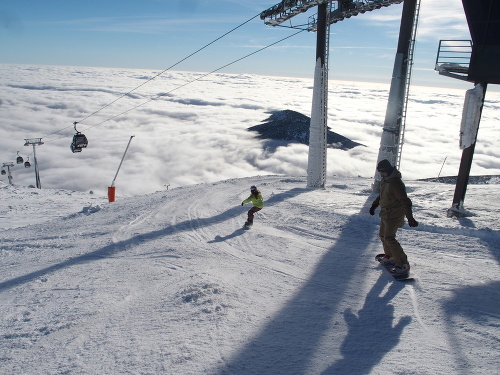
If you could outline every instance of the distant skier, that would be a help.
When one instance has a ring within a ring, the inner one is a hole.
[[[383,246],[385,257],[378,260],[382,263],[395,263],[395,268],[392,272],[396,275],[409,273],[410,267],[407,257],[400,244],[396,239],[396,233],[398,229],[404,225],[404,217],[408,218],[408,223],[410,227],[418,227],[418,222],[413,218],[412,209],[412,203],[407,195],[405,186],[401,178],[401,174],[396,168],[392,166],[388,160],[384,159],[378,163],[377,169],[382,178],[380,188],[380,193],[373,203],[369,211],[371,215],[375,215],[375,210],[380,204],[381,210],[380,215],[380,228],[379,233]]]
[[[250,190],[251,192],[250,196],[241,203],[242,206],[246,203],[252,202],[253,206],[248,212],[248,218],[246,223],[245,221],[245,226],[248,227],[253,226],[254,214],[262,209],[264,205],[263,200],[263,198],[261,192],[255,187],[257,186],[251,186]]]

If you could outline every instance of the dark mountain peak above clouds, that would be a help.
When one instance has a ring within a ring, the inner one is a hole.
[[[270,116],[265,120],[263,124],[250,127],[248,130],[259,134],[256,138],[268,140],[264,145],[265,150],[273,152],[280,146],[287,146],[291,143],[297,143],[309,145],[309,135],[310,117],[292,110],[272,111]],[[362,145],[334,132],[327,130],[327,142],[329,147],[334,148],[339,148],[343,150],[347,150]]]

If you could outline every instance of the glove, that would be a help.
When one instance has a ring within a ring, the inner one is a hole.
[[[370,215],[372,215],[372,217],[375,213],[375,209],[379,206],[377,205],[372,205],[370,209],[369,210]]]
[[[418,222],[413,218],[409,219],[408,218],[408,223],[410,227],[416,227],[418,226]]]

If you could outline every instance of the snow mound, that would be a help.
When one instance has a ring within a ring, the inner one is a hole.
[[[89,205],[91,206],[85,207],[83,208],[81,212],[87,215],[98,212],[103,208],[99,205],[95,206]]]

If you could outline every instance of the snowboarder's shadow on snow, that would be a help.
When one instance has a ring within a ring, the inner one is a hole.
[[[214,240],[208,241],[208,243],[212,243],[223,242],[238,236],[243,234],[245,231],[245,229],[243,228],[238,228],[232,233],[228,235],[223,237],[219,235],[215,236]]]
[[[405,285],[402,283],[392,282],[385,294],[380,296],[381,292],[388,283],[386,275],[381,275],[367,296],[363,307],[356,315],[349,308],[344,311],[344,318],[348,327],[348,333],[340,348],[343,358],[335,363],[321,374],[323,375],[348,373],[353,374],[367,374],[377,364],[381,361],[385,354],[389,353],[398,343],[403,330],[413,319],[409,316],[401,317],[393,327],[394,315],[394,306],[389,303]]]

